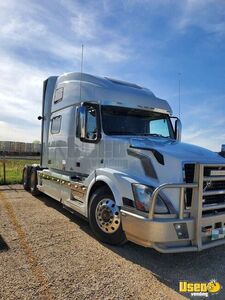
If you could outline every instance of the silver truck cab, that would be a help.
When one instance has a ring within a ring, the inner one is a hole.
[[[68,73],[58,77],[50,77],[44,82],[43,97],[42,126],[42,150],[40,166],[25,166],[23,173],[24,187],[35,195],[40,192],[46,194],[63,203],[65,207],[86,217],[97,238],[106,243],[119,244],[129,240],[146,247],[151,247],[161,252],[174,252],[197,251],[225,243],[225,158],[218,154],[203,148],[181,142],[181,124],[179,119],[173,117],[171,108],[167,101],[157,98],[150,90],[134,84],[108,78],[103,78],[81,73]]]

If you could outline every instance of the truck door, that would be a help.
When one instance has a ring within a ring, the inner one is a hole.
[[[79,160],[77,164],[81,173],[88,175],[94,171],[95,169],[100,167],[102,163],[103,153],[101,138],[100,118],[99,107],[97,104],[86,103],[84,106],[85,115],[81,116],[81,111],[79,107],[77,111],[78,117],[77,135],[76,144],[75,142],[77,148],[75,152],[78,154],[77,157]]]

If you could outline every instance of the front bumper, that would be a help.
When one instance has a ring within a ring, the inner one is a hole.
[[[174,253],[183,252],[200,251],[209,248],[225,244],[225,238],[215,240],[211,240],[211,233],[203,231],[205,230],[203,229],[211,227],[213,229],[220,224],[219,226],[224,227],[225,221],[225,214],[207,217],[202,218],[200,230],[200,243],[197,239],[196,232],[196,222],[191,218],[184,218],[182,221],[178,218],[156,218],[153,220],[122,208],[121,213],[122,223],[127,239],[140,245],[153,248],[162,253]],[[183,232],[180,237],[176,229],[177,225]]]

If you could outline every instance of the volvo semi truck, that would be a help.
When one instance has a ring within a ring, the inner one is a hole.
[[[41,155],[40,165],[26,165],[23,171],[23,180],[24,188],[34,194],[43,193],[62,203],[65,208],[77,212],[87,218],[91,228],[98,239],[106,243],[118,245],[128,240],[146,247],[151,247],[163,253],[198,251],[219,245],[225,244],[225,160],[223,151],[219,154],[203,148],[181,142],[181,121],[173,116],[171,108],[168,102],[155,96],[150,90],[135,84],[109,78],[104,78],[82,73],[68,73],[61,76],[48,77],[43,83],[43,104],[42,115],[38,118],[42,121]]]

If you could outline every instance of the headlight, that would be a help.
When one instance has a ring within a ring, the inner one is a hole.
[[[142,211],[149,212],[150,204],[150,199],[152,194],[154,190],[154,188],[145,185],[139,184],[132,184],[134,197],[135,203],[135,205],[137,209]],[[164,214],[169,212],[167,207],[162,199],[158,196],[156,201],[155,210],[154,212],[160,214]]]

